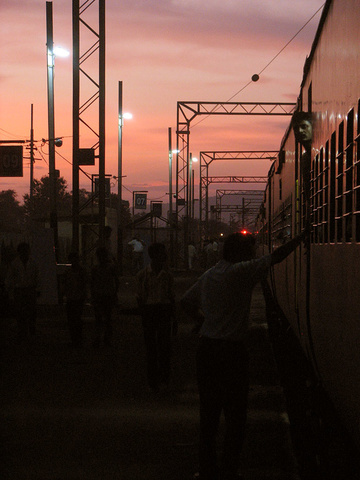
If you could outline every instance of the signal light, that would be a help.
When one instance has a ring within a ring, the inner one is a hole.
[[[245,229],[243,229],[239,232],[243,235],[246,235],[250,233],[250,232]]]

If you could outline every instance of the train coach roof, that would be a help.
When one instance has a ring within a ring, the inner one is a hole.
[[[325,21],[329,12],[330,7],[334,0],[327,0],[324,6],[322,13],[316,33],[312,45],[310,53],[305,62],[303,72],[303,77],[301,87],[303,86],[305,82],[310,69],[310,66],[313,60],[314,54],[320,38],[321,36]]]
[[[300,87],[300,91],[303,88],[309,72],[311,63],[312,63],[315,52],[317,46],[322,33],[323,28],[331,5],[335,0],[327,0],[324,5],[324,6],[319,23],[310,52],[309,56],[306,58],[303,69],[303,76]],[[281,150],[286,140],[291,129],[292,123],[290,122],[289,126],[288,126],[282,139],[280,148]]]

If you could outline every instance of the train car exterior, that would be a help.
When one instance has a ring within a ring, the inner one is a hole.
[[[304,229],[308,221],[311,225],[310,240],[284,262],[274,267],[271,275],[273,294],[290,327],[313,376],[326,394],[354,443],[360,452],[360,152],[360,0],[328,0],[325,5],[311,52],[305,63],[297,110],[312,113],[313,133],[310,153],[310,179],[306,177],[302,167],[304,157],[303,148],[295,137],[292,123],[285,134],[280,147],[279,155],[269,171],[269,181],[265,192],[264,207],[259,216],[262,224],[260,237],[264,240],[263,250],[271,250]]]

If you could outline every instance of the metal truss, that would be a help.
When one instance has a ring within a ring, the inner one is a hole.
[[[208,185],[212,183],[267,183],[268,177],[262,176],[211,176],[213,177],[208,177],[203,179],[204,183],[205,181],[207,186]]]
[[[215,213],[217,222],[221,222],[221,216],[222,212],[230,213],[235,213],[241,215],[242,227],[246,226],[249,228],[254,222],[260,207],[263,200],[263,190],[216,190],[216,205],[213,210]],[[222,201],[224,196],[236,196],[240,197],[241,204],[223,204]]]
[[[274,161],[278,155],[278,151],[204,151],[200,153],[200,186],[199,184],[200,192],[199,197],[200,219],[201,225],[205,218],[206,224],[208,221],[208,214],[209,208],[208,204],[209,166],[214,161],[223,160],[267,160]]]
[[[200,102],[194,101],[190,102],[180,101],[177,104],[177,147],[178,153],[176,159],[176,168],[177,172],[176,181],[176,197],[178,201],[176,207],[176,213],[178,217],[180,209],[178,206],[186,204],[187,186],[189,171],[189,166],[190,149],[189,140],[191,123],[197,116],[224,115],[251,115],[260,116],[269,115],[282,116],[284,115],[289,116],[293,115],[296,107],[296,103],[269,102]]]
[[[201,221],[201,233],[202,237],[206,237],[207,235],[209,219],[208,192],[208,186],[212,183],[243,183],[264,184],[268,182],[268,177],[260,176],[217,176],[211,177],[207,176],[202,178],[201,190],[205,192],[205,222]]]
[[[80,217],[79,198],[79,164],[80,152],[82,148],[93,149],[98,160],[99,188],[98,200],[99,214],[99,229],[100,241],[104,241],[105,213],[105,0],[83,0],[80,4],[80,0],[73,0],[73,249],[79,251],[79,221]],[[98,24],[93,26],[94,7],[97,7],[97,16]],[[80,149],[80,138],[90,138],[87,145],[82,144]],[[93,124],[93,112],[95,107],[98,120]]]
[[[188,186],[189,182],[190,142],[189,143],[191,123],[197,116],[223,115],[249,115],[262,116],[267,115],[284,116],[292,116],[296,108],[296,103],[268,102],[200,102],[194,101],[190,102],[182,101],[177,102],[177,130],[176,128],[177,139],[176,148],[178,152],[176,156],[176,206],[175,215],[177,224],[180,214],[184,210],[188,212],[189,190]],[[184,237],[184,251],[188,240],[186,231]],[[178,244],[178,237],[176,237],[176,244]],[[184,259],[186,257],[184,252]]]

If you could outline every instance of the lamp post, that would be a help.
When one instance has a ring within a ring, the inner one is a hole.
[[[53,13],[52,2],[46,2],[46,12],[47,52],[47,87],[48,109],[48,126],[49,160],[49,181],[50,213],[50,226],[53,230],[54,234],[54,245],[56,261],[58,261],[58,230],[57,207],[57,178],[55,164],[55,147],[56,143],[55,134],[54,96],[54,79],[55,53],[59,56],[66,56],[69,54],[63,49],[59,48],[54,48],[53,39]]]
[[[50,198],[50,226],[53,230],[54,236],[54,243],[56,262],[58,259],[58,234],[57,215],[56,192],[55,152],[54,98],[54,63],[53,38],[53,15],[52,2],[46,2],[46,14],[47,36],[47,86],[48,108],[48,127],[49,149],[49,184],[50,190],[49,194]]]
[[[196,157],[192,157],[191,168],[191,187],[190,185],[191,191],[191,216],[190,214],[191,220],[194,220],[195,214],[195,171],[193,166],[193,162],[194,163],[198,162],[198,159]]]
[[[117,257],[119,273],[122,274],[123,264],[123,241],[122,218],[122,150],[122,131],[124,124],[124,119],[131,119],[133,114],[127,113],[123,113],[123,88],[122,81],[119,81],[118,86],[118,225],[117,236],[118,240],[117,245]]]
[[[169,159],[169,215],[170,237],[170,265],[174,267],[174,232],[173,209],[173,205],[172,200],[173,202],[172,177],[172,173],[173,153],[179,153],[179,150],[172,150],[172,130],[170,126],[168,129],[168,149]]]
[[[123,244],[122,221],[121,215],[122,213],[122,137],[123,115],[122,108],[123,110],[122,99],[122,81],[119,81],[118,88],[119,86],[118,97],[118,219],[117,242],[117,257],[119,272],[119,274],[122,274],[123,261]]]

